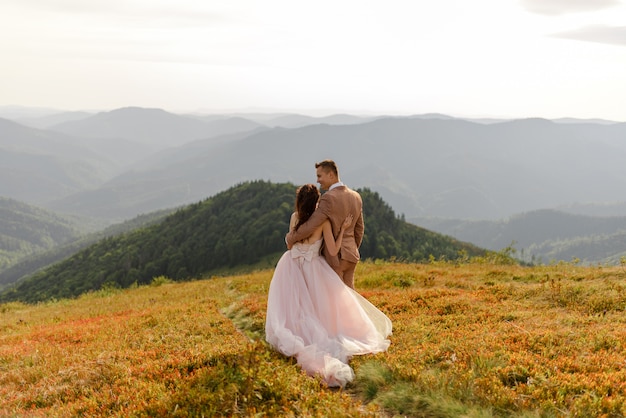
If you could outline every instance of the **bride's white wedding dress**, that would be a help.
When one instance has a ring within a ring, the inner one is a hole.
[[[354,378],[353,370],[347,363],[351,356],[385,351],[391,343],[387,338],[392,332],[391,320],[357,292],[345,285],[320,254],[322,239],[311,244],[297,243],[281,257],[276,266],[269,290],[265,328],[266,340],[277,350],[287,356],[294,356],[301,367],[310,375],[320,374],[328,386],[343,386]]]

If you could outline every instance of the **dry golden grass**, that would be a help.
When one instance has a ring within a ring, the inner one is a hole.
[[[253,415],[257,412],[316,415],[338,408],[350,415],[366,411],[346,394],[325,390],[318,382],[303,375],[294,363],[270,351],[261,343],[251,341],[220,311],[238,301],[246,302],[244,290],[256,285],[266,288],[271,274],[266,272],[255,275],[144,287],[121,291],[108,290],[86,295],[76,300],[67,300],[34,306],[15,303],[0,305],[0,416],[176,416]]]
[[[536,417],[602,416],[613,417],[626,416],[626,274],[621,267],[583,267],[565,263],[546,267],[446,263],[416,264],[363,262],[357,270],[357,289],[391,318],[395,327],[389,352],[352,359],[357,378],[345,391],[330,390],[301,372],[293,360],[276,354],[262,342],[267,293],[272,271],[182,283],[154,282],[158,285],[122,290],[104,290],[73,300],[64,300],[33,306],[16,303],[0,305],[0,416],[35,416],[374,416],[484,417],[501,416]]]

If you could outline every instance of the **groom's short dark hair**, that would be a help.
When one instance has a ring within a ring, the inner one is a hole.
[[[327,171],[332,171],[338,179],[339,176],[338,171],[338,169],[336,164],[333,160],[327,159],[322,161],[315,164],[315,168],[318,169],[316,168],[322,167],[324,171],[329,172]]]

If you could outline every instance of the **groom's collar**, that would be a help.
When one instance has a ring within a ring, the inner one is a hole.
[[[337,187],[344,186],[344,183],[340,181],[336,183],[335,183],[329,187],[329,191]]]

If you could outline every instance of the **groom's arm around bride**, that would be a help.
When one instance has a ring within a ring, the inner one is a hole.
[[[360,257],[359,248],[363,239],[364,227],[361,196],[355,191],[350,189],[340,181],[336,163],[330,159],[315,164],[317,175],[317,180],[323,190],[328,190],[321,197],[318,207],[308,221],[301,225],[297,231],[291,230],[286,236],[285,240],[289,249],[295,243],[306,238],[328,218],[332,227],[333,234],[336,238],[346,217],[351,214],[355,220],[350,226],[345,229],[343,240],[339,253],[333,257],[323,248],[323,255],[329,264],[349,287],[354,288],[354,272]]]

